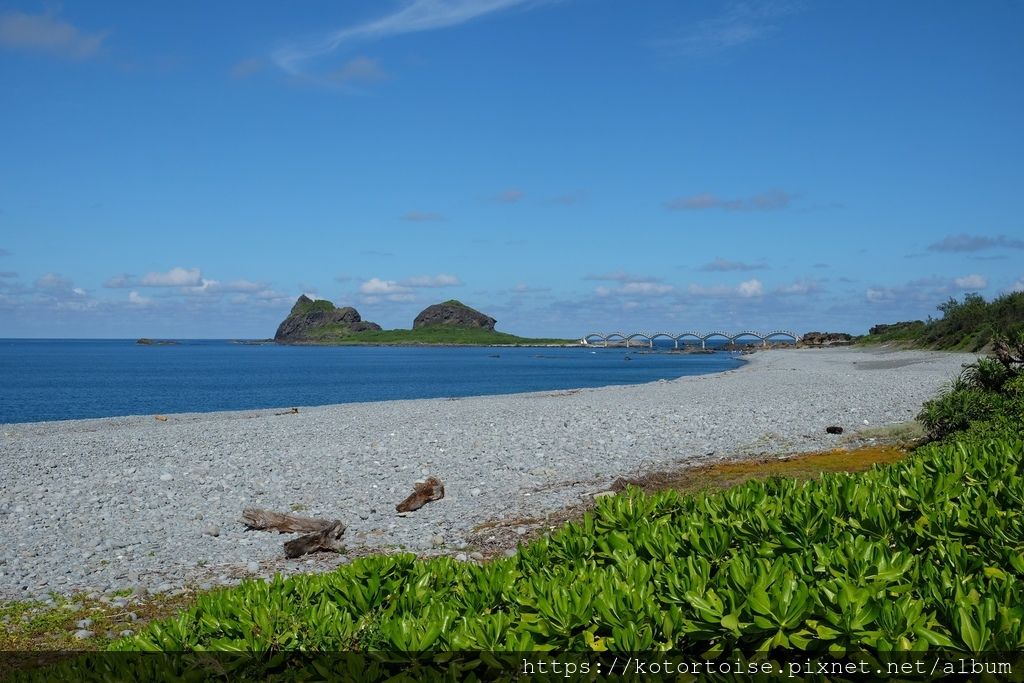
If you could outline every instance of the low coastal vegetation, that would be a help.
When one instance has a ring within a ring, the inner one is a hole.
[[[858,339],[861,344],[896,343],[916,347],[975,352],[988,348],[1000,337],[1011,338],[1024,330],[1024,292],[1015,292],[1002,295],[988,302],[979,294],[967,294],[962,301],[952,298],[936,307],[942,314],[942,318],[875,325],[869,330],[869,334]]]
[[[337,345],[365,345],[369,344],[392,345],[469,345],[484,346],[507,345],[553,345],[574,344],[572,340],[548,338],[527,338],[492,330],[477,328],[463,328],[437,325],[408,330],[403,329],[389,330],[373,330],[357,333],[353,333],[341,326],[325,326],[311,333],[309,342]]]

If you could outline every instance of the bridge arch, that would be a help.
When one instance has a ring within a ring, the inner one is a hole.
[[[781,336],[788,337],[793,340],[794,343],[799,342],[800,336],[791,331],[783,330],[775,330],[770,332],[764,336],[765,341],[775,337],[779,337]]]
[[[583,337],[582,340],[585,344],[589,344],[593,341],[606,342],[606,338],[604,334],[600,333],[590,333]]]

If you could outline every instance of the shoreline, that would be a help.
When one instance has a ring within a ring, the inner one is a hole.
[[[290,537],[245,530],[238,517],[249,506],[341,520],[349,527],[343,538],[353,555],[402,549],[423,554],[473,555],[472,530],[483,522],[543,517],[590,499],[620,476],[776,454],[826,450],[839,442],[823,430],[832,423],[846,427],[846,434],[907,421],[973,354],[843,347],[835,349],[791,349],[746,355],[738,369],[643,384],[445,399],[417,399],[311,407],[277,416],[273,410],[173,414],[165,423],[146,416],[0,425],[0,459],[8,477],[0,483],[0,530],[10,542],[0,552],[0,599],[19,599],[79,591],[142,590],[172,592],[186,585],[204,588],[233,583],[240,577],[330,569],[348,557],[323,554],[285,561],[280,544]],[[445,497],[403,517],[393,509],[425,476],[438,476],[446,485]]]

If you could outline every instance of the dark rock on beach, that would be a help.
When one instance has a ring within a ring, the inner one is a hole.
[[[496,324],[496,320],[456,300],[450,300],[442,303],[431,305],[418,314],[413,323],[413,329],[441,325],[468,328],[480,328],[493,331]]]
[[[825,347],[849,345],[853,343],[853,336],[847,333],[829,332],[807,332],[802,337],[797,347]]]
[[[280,343],[299,343],[314,340],[316,331],[325,326],[334,326],[355,333],[371,330],[381,330],[380,326],[375,323],[364,321],[354,307],[336,307],[332,302],[325,300],[313,300],[305,295],[301,295],[286,318],[278,327],[274,340]]]

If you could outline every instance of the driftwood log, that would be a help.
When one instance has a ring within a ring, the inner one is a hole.
[[[414,492],[395,507],[398,512],[410,512],[418,509],[428,502],[436,501],[444,497],[444,486],[442,482],[435,477],[431,476],[424,481],[414,484]]]
[[[308,533],[321,531],[332,523],[328,520],[298,516],[293,514],[282,513],[254,508],[243,509],[242,522],[251,529],[260,530],[273,530],[283,533]]]
[[[346,549],[340,540],[346,529],[345,525],[339,520],[330,520],[318,519],[254,508],[248,508],[243,511],[242,522],[251,529],[273,531],[281,533],[303,533],[299,538],[284,543],[285,557],[294,558],[309,553],[320,551],[342,552]]]

